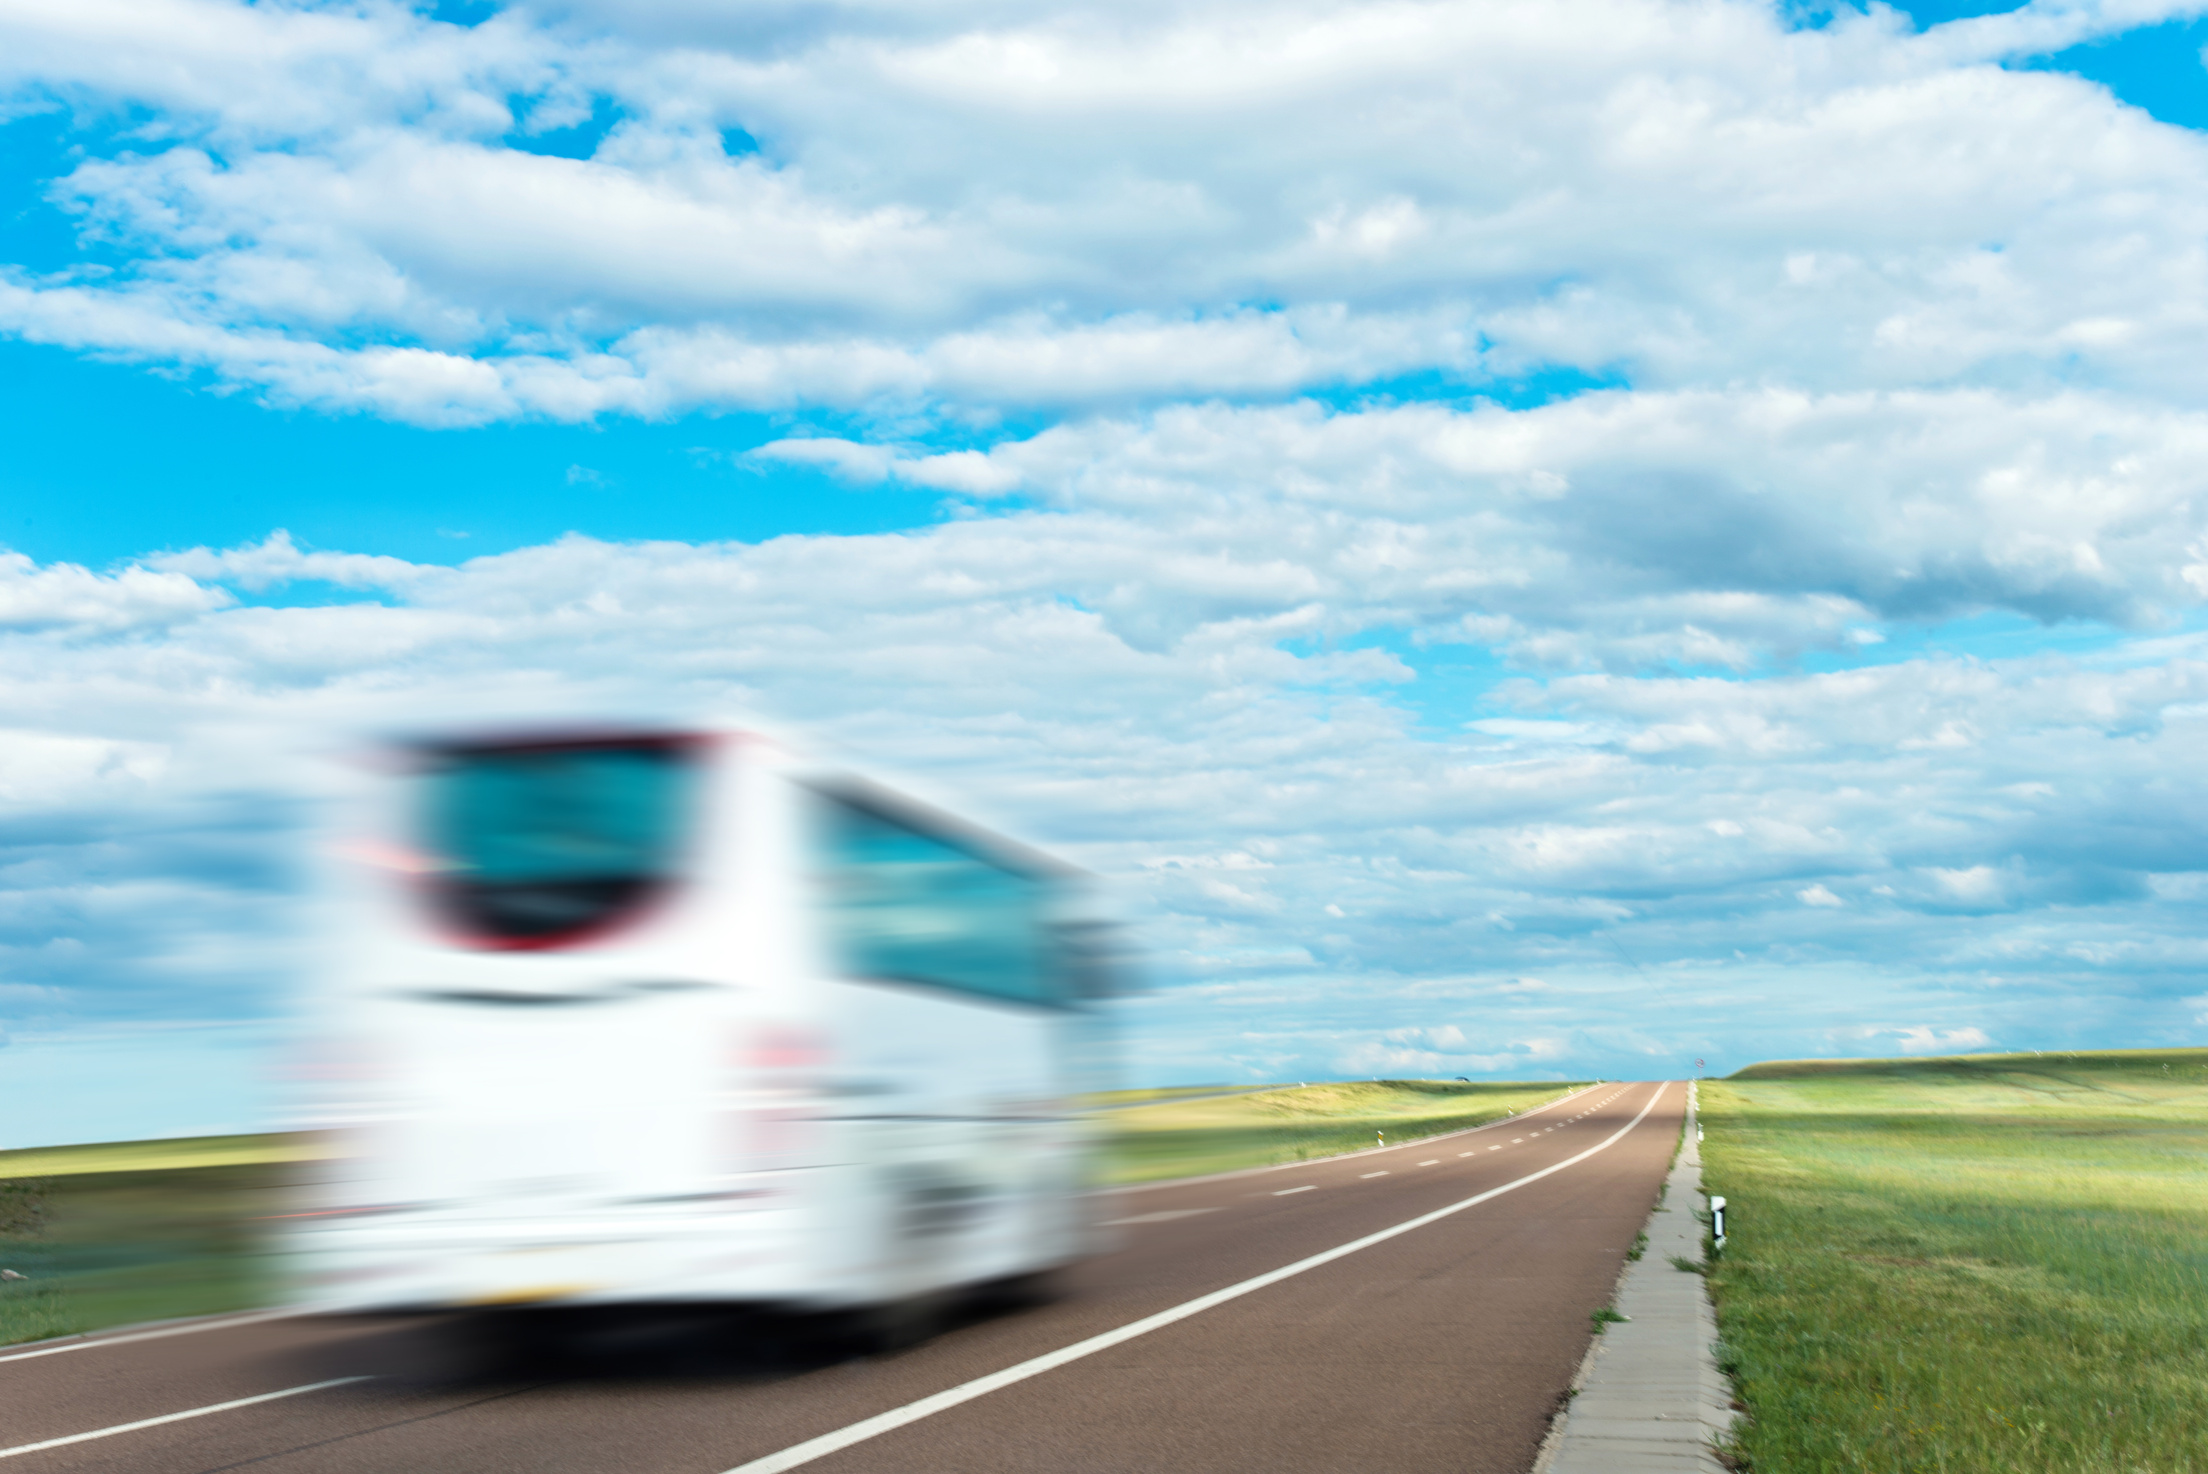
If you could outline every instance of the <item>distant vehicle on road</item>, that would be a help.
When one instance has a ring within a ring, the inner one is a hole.
[[[303,1302],[322,1311],[695,1303],[894,1313],[978,1287],[1027,1285],[1096,1246],[1087,1198],[1090,1130],[1074,1101],[1098,1086],[1096,1000],[1106,991],[1087,876],[1044,855],[748,734],[644,731],[451,738],[402,744],[384,789],[337,848],[338,943],[313,1006],[320,1045],[306,1056],[314,1111],[342,1134],[345,1152],[283,1234]]]

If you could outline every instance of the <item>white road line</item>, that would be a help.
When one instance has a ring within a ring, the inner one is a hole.
[[[1460,1158],[1470,1157],[1475,1155],[1475,1153],[1471,1151],[1459,1153]]]
[[[1491,1145],[1486,1149],[1490,1151],[1498,1151],[1504,1148],[1500,1145]]]
[[[1524,1140],[1524,1138],[1513,1138],[1511,1144],[1521,1144]]]
[[[1093,1190],[1099,1193],[1125,1194],[1152,1190],[1183,1187],[1210,1181],[1283,1171],[1292,1166],[1318,1165],[1355,1156],[1372,1155],[1498,1129],[1555,1109],[1583,1096],[1590,1086],[1568,1092],[1555,1100],[1528,1110],[1522,1117],[1515,1113],[1471,1128],[1440,1133],[1433,1137],[1416,1139],[1387,1148],[1365,1148],[1313,1160],[1269,1165],[1187,1177],[1126,1184],[1114,1188]]]
[[[1670,1082],[1659,1085],[1639,1114],[1607,1138],[1573,1156],[1498,1187],[1109,1331],[970,1381],[725,1471],[729,1474],[779,1474],[1125,1342],[1475,1206],[1578,1164],[1620,1140],[1651,1112]]]
[[[1361,1179],[1369,1179],[1381,1176],[1390,1175],[1386,1170],[1362,1174]]]
[[[1163,1210],[1141,1215],[1108,1221],[1101,1226],[1121,1226],[1162,1222],[1218,1211],[1216,1206],[1175,1210]]]
[[[1288,1189],[1275,1191],[1272,1195],[1277,1196],[1282,1196],[1314,1190],[1316,1185],[1304,1185]]]
[[[8,1355],[0,1355],[0,1362],[8,1362],[230,1327],[296,1315],[296,1311],[285,1309],[203,1321],[128,1334],[81,1340]]]
[[[1416,1164],[1420,1167],[1439,1164],[1439,1159],[1432,1159]]]
[[[115,1426],[56,1438],[0,1450],[0,1459],[22,1455],[189,1419],[366,1380],[364,1376],[349,1376],[164,1415]]]

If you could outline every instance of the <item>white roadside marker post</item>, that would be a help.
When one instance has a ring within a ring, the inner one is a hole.
[[[1727,1236],[1725,1217],[1727,1202],[1724,1196],[1714,1196],[1709,1200],[1712,1214],[1713,1240],[1714,1249],[1720,1251],[1725,1247]]]

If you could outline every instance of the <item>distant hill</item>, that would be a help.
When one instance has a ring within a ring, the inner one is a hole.
[[[1860,1075],[1989,1073],[2046,1068],[2132,1070],[2166,1065],[2208,1066],[2208,1047],[2152,1050],[2059,1050],[1960,1055],[1886,1058],[1781,1060],[1762,1062],[1744,1067],[1726,1078],[1736,1080],[1781,1079]]]

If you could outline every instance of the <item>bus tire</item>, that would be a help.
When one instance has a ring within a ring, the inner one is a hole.
[[[940,1292],[907,1297],[853,1312],[848,1321],[849,1339],[861,1355],[889,1354],[912,1348],[934,1336],[945,1325],[947,1300]]]
[[[1016,1311],[1038,1308],[1065,1298],[1067,1292],[1066,1273],[1063,1267],[1054,1266],[989,1282],[978,1289],[976,1298],[987,1310]]]

